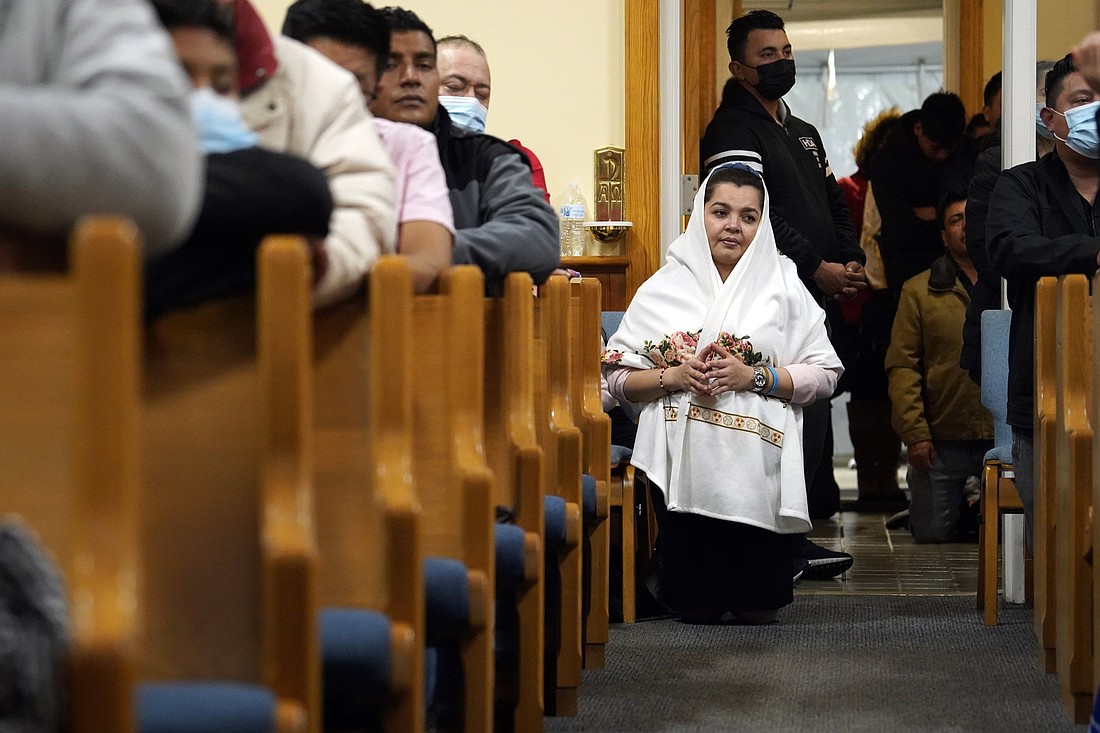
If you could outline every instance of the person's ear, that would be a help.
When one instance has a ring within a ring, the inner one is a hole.
[[[914,134],[918,137],[923,137],[923,128],[921,122],[918,120],[913,127]]]
[[[1048,107],[1044,107],[1040,112],[1040,116],[1046,127],[1052,134],[1054,132],[1053,123],[1055,114],[1053,110]]]

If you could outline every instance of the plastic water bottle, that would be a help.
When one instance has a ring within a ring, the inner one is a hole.
[[[565,257],[578,257],[584,254],[585,233],[583,225],[585,218],[586,209],[585,202],[578,189],[578,184],[569,184],[569,189],[565,201],[560,208],[560,241],[561,255]]]

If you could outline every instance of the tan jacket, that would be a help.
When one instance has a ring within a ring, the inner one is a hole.
[[[280,35],[274,39],[279,65],[276,73],[242,101],[245,122],[260,135],[262,146],[302,156],[326,173],[335,205],[325,246],[328,269],[314,290],[314,304],[321,307],[351,295],[380,254],[395,252],[396,220],[393,168],[376,132],[354,77],[309,47]]]
[[[981,404],[980,390],[959,366],[959,357],[962,345],[962,328],[969,296],[958,279],[958,268],[946,253],[935,261],[930,269],[908,280],[903,286],[885,364],[888,372],[893,427],[907,445],[922,441],[993,439],[992,418]]]

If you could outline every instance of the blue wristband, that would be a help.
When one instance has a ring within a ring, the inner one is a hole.
[[[764,366],[771,373],[772,379],[772,386],[764,395],[769,396],[776,394],[779,385],[778,382],[778,374],[776,369],[771,366]]]

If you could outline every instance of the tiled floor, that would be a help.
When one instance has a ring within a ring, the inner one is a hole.
[[[840,578],[821,581],[802,580],[795,592],[805,594],[972,595],[976,592],[977,562],[977,545],[957,543],[937,545],[916,545],[907,529],[888,530],[885,525],[891,514],[882,512],[842,511],[831,519],[815,521],[810,537],[823,547],[848,552],[855,558],[854,566]],[[856,498],[854,472],[838,466],[836,476],[842,490],[842,503],[849,507]],[[904,471],[899,471],[899,479],[904,480]]]

